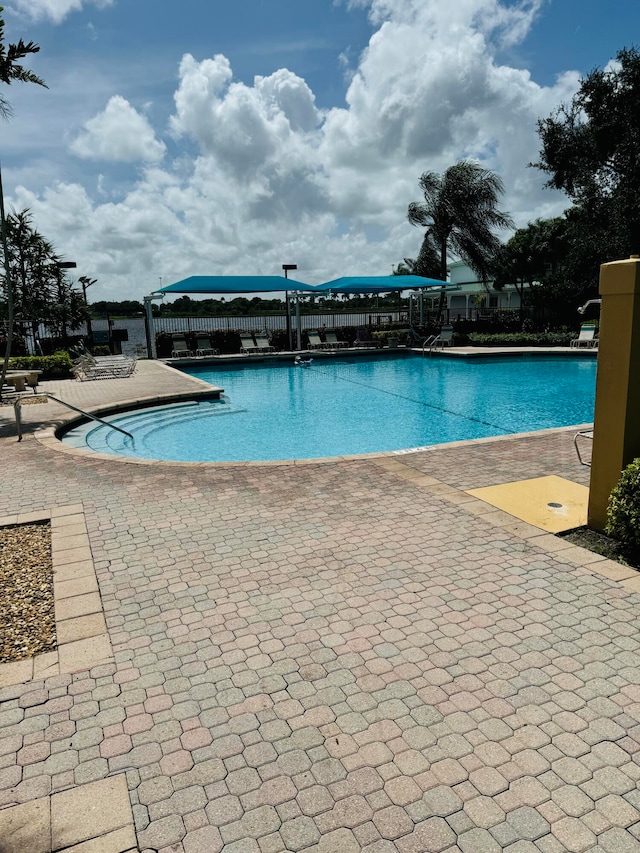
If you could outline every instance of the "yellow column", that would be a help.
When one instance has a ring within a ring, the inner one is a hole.
[[[601,532],[606,524],[608,499],[624,468],[635,458],[640,456],[640,256],[634,254],[630,259],[602,265],[600,273],[600,293],[602,297],[594,423],[594,436],[588,514],[588,526]]]

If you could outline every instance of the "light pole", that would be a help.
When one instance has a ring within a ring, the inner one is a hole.
[[[56,261],[55,266],[57,271],[58,287],[58,293],[61,309],[61,330],[63,342],[63,346],[66,346],[67,339],[65,306],[65,302],[62,291],[62,275],[61,271],[64,269],[73,269],[77,267],[76,261]]]
[[[87,288],[98,282],[95,278],[93,280],[86,276],[81,276],[78,280],[82,288],[84,302],[87,309],[87,334],[89,339],[92,340],[93,332],[92,333],[91,317],[88,308],[88,302],[86,292]]]
[[[292,351],[292,339],[290,315],[289,293],[287,289],[286,294],[286,326],[289,351]],[[284,271],[285,279],[288,279],[288,271],[292,271],[297,270],[297,264],[283,264],[282,267]]]

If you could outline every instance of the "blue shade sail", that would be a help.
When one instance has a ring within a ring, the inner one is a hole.
[[[315,287],[314,290],[321,292],[327,292],[352,294],[365,293],[378,293],[423,288],[440,288],[446,286],[450,287],[452,283],[414,275],[396,276],[363,276],[343,277],[329,281]]]
[[[158,289],[155,293],[160,293],[229,294],[282,292],[286,291],[295,292],[316,292],[317,288],[294,279],[281,276],[192,276]]]

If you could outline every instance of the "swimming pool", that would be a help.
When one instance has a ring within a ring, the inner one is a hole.
[[[101,452],[150,459],[185,461],[260,461],[317,458],[409,449],[442,443],[592,422],[594,405],[596,360],[579,357],[524,357],[481,359],[426,358],[404,355],[396,357],[315,359],[307,368],[287,364],[243,366],[201,365],[184,371],[225,389],[222,399],[164,406],[111,416],[107,420],[134,434],[134,442],[119,433],[91,422],[75,428],[62,437],[64,442]]]

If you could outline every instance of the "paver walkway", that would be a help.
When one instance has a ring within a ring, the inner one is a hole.
[[[82,504],[115,663],[0,688],[0,808],[31,801],[108,777],[126,776],[140,849],[176,853],[353,853],[588,851],[640,852],[640,598],[622,583],[600,576],[612,565],[479,502],[463,490],[553,473],[585,484],[589,473],[577,463],[569,431],[482,443],[407,455],[305,465],[154,466],[85,458],[53,451],[28,435],[22,443],[0,438],[0,516]],[[108,383],[83,383],[110,395]]]

